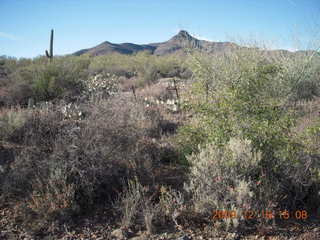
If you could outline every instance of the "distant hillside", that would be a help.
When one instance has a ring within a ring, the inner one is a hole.
[[[131,43],[125,43],[117,44],[106,41],[92,48],[84,49],[77,51],[72,55],[79,56],[83,54],[88,54],[92,56],[106,55],[111,53],[130,54],[134,54],[143,51],[147,51],[155,55],[162,55],[171,54],[182,53],[184,48],[190,48],[202,50],[206,52],[215,54],[224,53],[239,48],[245,48],[231,42],[215,42],[200,40],[192,36],[185,30],[181,30],[179,33],[167,41],[158,43],[144,44],[140,45]],[[293,54],[305,55],[309,55],[315,52],[313,51],[302,51],[292,52],[285,50],[268,50],[266,53],[273,57],[279,55],[285,56],[289,56]]]
[[[93,56],[106,55],[104,54],[114,53],[129,54],[133,54],[142,51],[148,51],[153,52],[156,48],[155,46],[149,45],[141,45],[130,43],[115,44],[110,42],[106,41],[92,48],[86,49],[81,50],[74,53],[73,55],[79,56],[83,54],[89,54]]]
[[[133,54],[142,51],[148,51],[153,54],[158,55],[163,55],[181,52],[184,48],[188,47],[201,49],[210,52],[223,52],[231,49],[238,46],[236,44],[228,42],[211,42],[197,39],[190,35],[187,31],[181,30],[178,34],[174,36],[169,40],[164,42],[139,45],[140,44],[127,43],[117,44],[106,41],[92,48],[84,49],[73,53],[73,55],[79,56],[83,54],[88,54],[92,56],[97,56],[112,53],[129,54]]]

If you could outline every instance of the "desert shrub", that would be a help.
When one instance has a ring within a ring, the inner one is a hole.
[[[319,95],[319,67],[320,57],[316,52],[310,51],[311,52],[299,53],[285,57],[278,58],[277,61],[280,62],[283,72],[283,83],[286,83],[282,87],[283,93],[285,93],[287,97],[290,102],[294,102],[302,100],[306,100],[308,101]]]
[[[9,60],[5,59],[0,66],[0,105],[5,106],[10,106],[19,104],[24,105],[29,97],[32,96],[32,90],[30,85],[26,82],[19,78],[13,78],[23,65],[19,67],[17,61],[12,60],[14,66],[8,66]]]
[[[66,95],[79,95],[83,87],[81,79],[82,80],[87,78],[85,71],[88,64],[89,63],[85,62],[66,58],[68,59],[58,59],[52,63],[41,66],[36,68],[33,76],[34,78],[32,82],[35,99],[39,101],[45,101],[49,100]]]
[[[45,69],[41,70],[37,73],[33,83],[33,89],[37,98],[38,102],[39,101],[51,100],[62,94],[62,90],[56,82],[59,74],[59,70],[52,67],[45,67]]]
[[[145,100],[147,99],[147,101],[153,98],[156,102],[156,100],[165,101],[168,99],[172,99],[174,96],[172,92],[167,90],[165,85],[158,83],[160,84],[156,84],[149,86],[147,86],[143,88],[138,90],[137,93],[139,97]]]
[[[189,124],[178,130],[178,138],[182,151],[186,154],[194,153],[201,154],[195,147],[200,144],[200,149],[204,148],[209,144],[213,144],[216,153],[211,155],[223,156],[224,161],[228,162],[228,151],[225,152],[233,138],[245,139],[250,142],[251,152],[260,154],[254,174],[248,172],[244,175],[251,177],[243,179],[237,179],[248,183],[242,183],[238,186],[244,186],[252,181],[256,183],[261,181],[259,188],[245,187],[254,192],[254,200],[266,209],[274,210],[279,206],[289,209],[293,209],[299,206],[303,208],[308,206],[303,199],[315,197],[312,186],[318,181],[311,182],[307,180],[315,175],[316,159],[306,152],[301,140],[292,137],[291,129],[295,124],[296,115],[293,110],[284,106],[290,91],[286,92],[288,76],[282,66],[277,62],[272,62],[259,52],[251,50],[238,53],[237,57],[225,55],[219,62],[209,56],[193,58],[194,78],[193,88],[185,98],[186,109],[192,113],[193,117]],[[230,173],[230,177],[237,174]],[[310,164],[307,168],[306,161]],[[233,169],[232,165],[227,167]],[[208,190],[204,189],[204,194]]]
[[[121,219],[121,228],[126,229],[136,227],[143,224],[149,234],[154,234],[162,227],[167,226],[165,227],[171,226],[180,227],[178,220],[186,209],[185,202],[181,193],[173,189],[163,186],[162,186],[154,192],[150,191],[150,188],[142,185],[136,180],[127,182],[125,189],[115,201],[114,206],[118,213],[120,213]],[[154,194],[158,195],[156,199],[154,199]]]
[[[294,101],[305,100],[309,101],[313,99],[315,97],[320,96],[319,80],[318,79],[314,79],[312,80],[307,80],[301,81],[296,84],[292,90],[291,95],[291,99]]]
[[[141,81],[141,85],[147,84],[149,85],[155,83],[160,77],[158,68],[155,65],[151,64],[147,64],[144,69],[144,70]]]
[[[246,215],[248,211],[252,211],[256,213],[267,210],[276,217],[277,213],[284,210],[308,209],[309,212],[315,211],[314,204],[319,197],[316,192],[319,179],[317,173],[318,166],[316,158],[312,160],[305,153],[298,156],[297,155],[293,165],[292,159],[278,159],[277,168],[273,168],[265,169],[261,164],[263,157],[262,153],[253,151],[253,147],[251,141],[232,138],[228,144],[223,147],[218,147],[217,145],[209,144],[200,149],[198,153],[190,155],[188,159],[191,165],[189,177],[189,181],[185,186],[186,191],[190,194],[193,210],[208,216],[218,210],[234,211],[237,217],[232,219],[226,216],[226,218],[216,217],[215,221],[222,221],[227,228],[231,226],[237,227],[240,222],[245,223],[249,221],[263,221],[268,219],[263,218],[247,219]]]
[[[104,72],[113,75],[120,77],[132,78],[133,77],[138,77],[139,80],[136,85],[141,86],[141,87],[147,85],[154,83],[160,78],[167,77],[180,77],[180,75],[188,76],[188,74],[185,67],[182,66],[183,61],[179,58],[174,56],[158,57],[153,55],[148,52],[140,52],[134,55],[112,54],[102,56],[94,57],[91,62],[89,68],[90,73],[95,74]]]
[[[19,66],[27,65],[29,61],[25,59],[21,59],[20,61],[13,57],[3,56],[1,56],[0,59],[0,68],[2,73],[11,73],[15,71]]]
[[[183,68],[180,74],[180,78],[183,79],[190,79],[192,76],[192,71],[188,68]]]
[[[90,73],[94,74],[98,74],[104,72],[119,77],[123,77],[130,78],[136,75],[136,71],[135,66],[132,60],[133,56],[121,54],[115,54],[117,53],[113,54],[109,54],[107,55],[94,57],[91,62],[88,69],[89,69]]]
[[[42,178],[37,178],[32,181],[32,192],[30,196],[27,207],[32,211],[38,214],[42,218],[46,220],[50,217],[55,214],[67,214],[62,211],[71,209],[76,211],[74,203],[75,188],[74,184],[68,183],[67,178],[66,169],[57,168],[49,172],[48,182],[44,182]]]
[[[30,192],[28,190],[32,189],[32,181],[25,180],[31,178],[34,180],[43,174],[46,176],[49,162],[46,162],[53,151],[55,142],[63,131],[62,125],[63,115],[59,112],[55,112],[51,110],[29,109],[27,110],[20,110],[20,115],[24,116],[23,120],[15,129],[6,139],[8,141],[19,144],[21,145],[14,162],[12,166],[12,170],[6,177],[1,187],[5,196],[14,199],[20,199],[27,196]]]
[[[21,109],[20,108],[16,109],[10,108],[12,109],[6,109],[8,110],[3,109],[0,114],[0,139],[3,141],[14,141],[21,138],[22,137],[19,133],[19,131],[24,125],[28,120],[28,112]]]
[[[63,116],[58,112],[46,111],[42,111],[38,109],[32,110],[28,109],[10,113],[12,115],[6,126],[5,136],[2,140],[20,145],[16,152],[14,161],[11,165],[5,176],[0,184],[0,196],[6,199],[17,201],[25,198],[35,190],[41,192],[45,195],[50,193],[45,193],[46,189],[34,189],[35,186],[41,186],[49,188],[54,187],[47,185],[46,181],[41,178],[46,179],[49,169],[48,165],[51,163],[48,160],[53,151],[55,142],[63,130],[61,127],[61,123]],[[38,199],[44,203],[46,201]],[[44,207],[39,205],[39,208]]]
[[[247,140],[232,139],[228,145],[224,148],[220,148],[214,145],[210,144],[199,150],[199,153],[188,156],[188,159],[191,165],[190,169],[189,182],[185,186],[186,191],[190,194],[192,206],[194,207],[194,211],[199,212],[208,217],[216,210],[226,210],[235,211],[238,217],[232,220],[234,225],[238,226],[238,220],[243,221],[241,217],[243,212],[249,209],[256,210],[261,207],[261,201],[258,205],[258,198],[255,194],[254,190],[256,190],[255,186],[258,181],[252,178],[258,169],[258,164],[261,157],[260,153],[254,154],[251,151],[251,143]]]
[[[23,82],[14,82],[11,84],[9,84],[5,87],[1,89],[2,93],[0,97],[0,102],[2,102],[4,106],[8,106],[7,107],[20,105],[21,106],[26,106],[29,98],[33,97],[32,88],[33,87],[28,84]]]
[[[159,201],[158,205],[161,210],[162,215],[160,215],[160,220],[160,224],[164,224],[161,221],[166,221],[169,223],[174,223],[176,227],[180,227],[178,220],[186,211],[190,210],[190,206],[188,206],[185,197],[183,193],[177,190],[165,186],[161,186],[160,188],[160,192]]]
[[[145,111],[144,106],[133,102],[129,102],[125,99],[114,98],[107,101],[102,101],[87,106],[90,111],[86,118],[80,121],[66,120],[61,112],[51,109],[43,111],[31,110],[32,113],[20,128],[21,139],[18,141],[24,146],[11,166],[9,171],[1,183],[2,198],[26,201],[24,206],[40,218],[48,219],[59,216],[69,217],[75,214],[84,213],[103,204],[110,203],[122,189],[123,182],[135,177],[145,185],[152,183],[153,174],[160,161],[155,144],[151,140],[149,128],[154,128],[152,113]]]
[[[317,147],[320,141],[320,124],[319,120],[316,120],[316,121],[312,123],[304,129],[304,130],[301,137],[303,141],[304,142],[305,142],[307,147],[307,151],[314,154],[320,154],[318,147]]]
[[[259,150],[271,141],[285,141],[287,132],[274,129],[289,129],[293,122],[292,115],[286,114],[281,107],[280,90],[274,86],[273,80],[277,78],[281,73],[281,69],[275,64],[263,63],[263,56],[249,53],[243,56],[241,51],[239,57],[229,56],[219,63],[222,69],[216,71],[215,67],[216,61],[210,63],[211,57],[196,59],[194,67],[194,74],[195,80],[192,89],[185,98],[185,108],[189,109],[196,117],[189,126],[184,128],[186,130],[180,132],[185,136],[189,133],[194,133],[195,137],[189,136],[193,141],[192,148],[203,141],[213,142],[223,145],[232,137],[237,136],[242,136],[253,141],[254,146]],[[227,68],[231,60],[235,62],[230,69]],[[274,142],[273,145],[275,147],[280,144]],[[196,137],[202,134],[204,137]],[[197,138],[198,142],[194,142]]]
[[[23,105],[27,105],[28,99],[32,98],[37,101],[47,101],[59,97],[72,97],[80,95],[83,87],[82,84],[82,80],[87,78],[88,74],[87,69],[90,62],[90,59],[83,57],[56,57],[52,63],[48,63],[47,59],[41,58],[36,58],[32,60],[20,60],[15,62],[15,66],[11,68],[4,84],[1,90],[5,92],[5,95],[1,97],[0,101],[2,101],[4,105],[14,105],[18,104]]]
[[[151,55],[147,53],[141,53],[136,55],[134,59],[135,63],[135,68],[138,74],[140,80],[138,83],[139,86],[149,85],[156,82],[159,78],[177,77],[181,77],[182,72],[185,71],[184,63],[183,59],[174,56],[170,56],[162,57]]]
[[[175,56],[167,56],[165,57],[157,57],[156,59],[156,63],[155,65],[157,66],[160,76],[163,77],[167,78],[168,77],[180,77],[180,75],[183,71],[183,59]]]
[[[114,205],[117,210],[121,213],[121,227],[122,227],[126,229],[130,228],[131,226],[135,224],[137,216],[142,209],[141,210],[142,204],[146,199],[146,191],[140,183],[136,180],[134,181],[129,181],[127,186],[125,190],[119,195],[117,200]]]

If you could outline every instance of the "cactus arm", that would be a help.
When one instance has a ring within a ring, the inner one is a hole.
[[[50,56],[47,50],[45,50],[45,55],[46,53],[47,58],[50,58]]]
[[[51,32],[50,41],[50,47],[49,51],[47,50],[45,51],[46,57],[50,59],[51,62],[53,58],[53,41],[54,31],[52,28]]]

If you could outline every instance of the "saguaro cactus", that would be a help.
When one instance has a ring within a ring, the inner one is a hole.
[[[50,59],[51,62],[53,58],[53,41],[54,31],[52,28],[51,32],[50,43],[50,48],[48,53],[48,50],[45,51],[46,56]]]

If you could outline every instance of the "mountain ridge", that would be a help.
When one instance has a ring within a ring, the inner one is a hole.
[[[147,51],[152,54],[159,55],[164,55],[173,53],[180,52],[187,47],[196,48],[209,51],[211,50],[220,51],[224,51],[228,48],[231,48],[237,46],[236,44],[228,42],[212,42],[204,40],[200,40],[194,37],[184,30],[180,30],[178,34],[175,35],[167,41],[155,43],[143,44],[138,44],[126,42],[127,43],[112,43],[108,41],[103,42],[98,45],[91,48],[83,49],[73,53],[72,55],[79,56],[84,54],[88,54],[92,56],[96,56],[103,55],[111,53],[130,54],[134,54],[143,51]]]
[[[113,53],[127,54],[128,55],[135,54],[142,51],[146,51],[152,54],[162,56],[162,55],[183,53],[183,49],[188,48],[197,49],[205,51],[209,53],[224,53],[239,48],[247,48],[238,45],[232,42],[216,42],[205,40],[201,40],[196,38],[191,35],[185,30],[181,30],[180,32],[168,40],[163,42],[144,44],[138,44],[126,42],[124,43],[112,43],[108,41],[103,42],[98,45],[91,48],[82,49],[73,53],[74,56],[79,56],[84,54],[88,54],[91,56],[98,56]],[[288,55],[300,52],[302,51],[292,52],[282,49],[278,49],[276,50],[266,50],[268,51],[281,54],[288,54]]]

